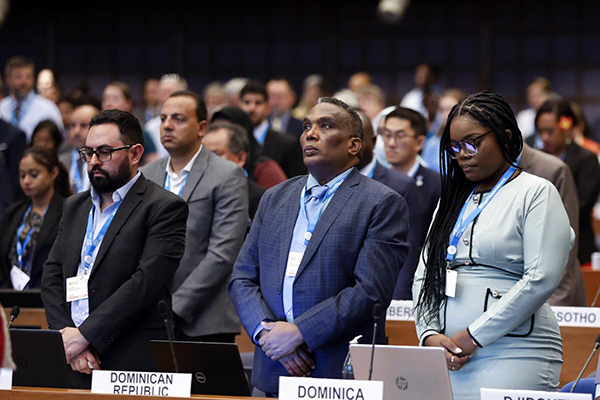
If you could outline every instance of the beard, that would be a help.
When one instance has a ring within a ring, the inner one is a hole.
[[[88,173],[89,179],[92,186],[98,193],[111,193],[123,186],[131,179],[131,172],[128,158],[125,158],[118,168],[116,173],[111,176],[110,173],[104,170],[98,166],[94,166]],[[94,176],[93,172],[100,172],[103,176]]]

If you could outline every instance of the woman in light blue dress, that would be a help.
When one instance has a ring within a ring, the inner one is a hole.
[[[417,331],[421,345],[444,347],[455,400],[480,399],[480,388],[552,390],[557,387],[562,361],[562,342],[558,325],[550,306],[546,302],[560,281],[574,237],[559,194],[550,182],[522,171],[515,166],[522,147],[522,137],[511,108],[501,96],[486,91],[468,96],[453,108],[441,139],[442,163],[442,196],[424,248],[413,286],[413,298],[417,300],[416,311]]]

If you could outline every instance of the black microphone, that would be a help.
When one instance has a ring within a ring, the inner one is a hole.
[[[10,317],[8,325],[8,328],[10,328],[15,319],[19,316],[20,311],[20,307],[18,306],[13,306],[11,310]]]
[[[176,374],[179,372],[177,359],[175,353],[173,343],[174,338],[173,337],[174,335],[172,331],[173,322],[169,312],[168,311],[167,305],[165,301],[161,300],[158,304],[159,311],[164,321],[168,337],[170,347]]]
[[[373,307],[373,315],[374,323],[373,330],[372,347],[370,363],[369,370],[369,376],[368,380],[371,380],[372,376],[374,359],[375,344],[378,321],[380,317],[382,310],[382,306],[377,302]]]
[[[595,342],[595,344],[592,352],[591,353],[584,366],[570,390],[570,393],[573,393],[582,376],[589,364],[591,360],[596,352],[600,347],[600,334],[596,337]]]

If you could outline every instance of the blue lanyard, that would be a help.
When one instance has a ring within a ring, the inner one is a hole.
[[[87,227],[86,230],[85,243],[87,247],[86,253],[83,264],[86,275],[89,274],[91,266],[92,260],[92,256],[94,252],[97,247],[102,241],[111,223],[119,208],[122,203],[121,199],[116,205],[114,210],[106,221],[98,234],[95,239],[93,239],[94,223],[94,216],[95,206],[92,207],[89,214]]]
[[[74,176],[77,193],[83,192],[84,190],[84,185],[82,176],[77,163],[78,159],[80,159],[79,153],[75,150],[72,151],[72,157],[71,155],[72,160],[71,163],[74,169]]]
[[[164,189],[168,191],[170,191],[170,177],[168,173],[167,172],[164,185]],[[189,173],[187,173],[184,179],[181,187],[178,193],[179,196],[181,196],[188,178],[189,177]]]
[[[332,197],[348,175],[352,171],[351,167],[347,172],[340,176],[336,181],[332,182],[331,187],[327,191],[321,201],[321,204],[318,210],[309,222],[306,209],[306,202],[307,200],[306,195],[308,180],[303,188],[300,199],[301,203],[301,208],[304,216],[308,223],[307,226],[307,231],[304,236],[304,247],[308,246],[308,244],[311,238],[324,207],[328,200]]]
[[[21,244],[20,237],[22,232],[25,226],[25,222],[27,217],[33,208],[31,204],[27,209],[23,217],[22,223],[19,227],[17,231],[17,238],[16,249],[19,266],[23,270],[22,257],[26,248],[30,241],[33,230],[31,226],[29,231],[24,240]]]
[[[32,102],[33,102],[34,96],[28,96],[28,98],[23,102],[22,103],[21,107],[21,111],[18,119],[17,119],[14,111],[16,107],[13,107],[12,112],[12,117],[11,124],[15,126],[18,126],[23,119],[25,115],[29,109]]]
[[[483,202],[482,201],[474,211],[463,221],[463,219],[467,206],[472,198],[476,188],[474,188],[469,197],[463,206],[454,227],[451,237],[450,243],[447,249],[446,259],[447,265],[448,268],[456,256],[457,250],[457,244],[467,228],[473,221],[483,210],[488,205],[492,199],[510,178],[516,170],[515,166],[510,166],[501,178],[496,184],[490,193]]]

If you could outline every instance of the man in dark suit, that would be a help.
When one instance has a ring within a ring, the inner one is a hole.
[[[176,335],[179,340],[189,341],[234,342],[236,334],[240,334],[240,323],[226,289],[234,263],[247,231],[248,221],[248,202],[245,176],[242,169],[233,163],[219,157],[201,144],[207,127],[207,109],[200,96],[190,91],[179,91],[172,94],[164,104],[161,111],[161,142],[170,155],[155,162],[142,169],[148,179],[181,196],[188,204],[190,210],[187,225],[185,252],[173,281],[173,310],[176,316]]]
[[[441,179],[438,173],[423,166],[418,154],[423,147],[426,137],[426,121],[421,114],[409,108],[398,107],[386,116],[384,127],[381,134],[383,138],[386,158],[393,168],[406,174],[414,180],[425,207],[423,225],[428,229],[441,194]]]
[[[287,177],[292,177],[304,174],[306,173],[306,168],[302,160],[302,152],[297,137],[287,133],[274,130],[269,124],[268,117],[270,113],[270,108],[268,102],[268,95],[263,84],[255,81],[251,81],[241,90],[241,108],[247,113],[251,120],[254,128],[253,134],[257,141],[264,149],[266,154],[274,160],[280,165]]]
[[[310,172],[309,176],[293,178],[267,191],[262,199],[250,232],[236,261],[229,290],[245,329],[256,344],[252,381],[255,386],[268,393],[278,393],[278,379],[283,375],[341,378],[343,362],[348,352],[348,342],[360,334],[366,342],[371,342],[373,325],[373,306],[378,303],[385,309],[390,303],[398,273],[408,250],[408,212],[405,200],[388,187],[361,175],[355,167],[359,162],[363,133],[360,117],[344,103],[336,99],[322,98],[303,121],[304,128],[301,138],[305,163]],[[380,323],[376,338],[379,343],[385,342],[385,325]]]
[[[539,109],[535,120],[536,130],[543,143],[545,151],[563,160],[570,167],[577,189],[579,204],[579,259],[582,264],[590,262],[592,253],[596,251],[595,237],[592,225],[592,211],[600,193],[600,165],[596,156],[591,152],[579,146],[571,139],[573,127],[577,124],[577,119],[568,101],[562,100],[548,100]]]
[[[5,121],[0,118],[0,219],[1,221],[5,209],[13,202],[23,197],[24,195],[20,187],[19,180],[19,163],[26,146],[26,136],[24,132]]]
[[[72,196],[66,201],[57,237],[44,268],[42,280],[42,296],[49,328],[61,330],[67,359],[73,369],[90,374],[93,369],[127,370],[154,370],[154,363],[149,344],[149,340],[166,338],[164,323],[156,307],[161,299],[171,304],[169,285],[184,253],[185,239],[185,225],[189,209],[184,201],[144,178],[137,170],[143,151],[143,134],[138,120],[130,113],[108,109],[92,119],[84,147],[80,153],[87,163],[92,189]]]
[[[277,78],[269,81],[266,86],[271,112],[268,118],[271,128],[280,132],[286,132],[298,137],[300,137],[302,130],[302,122],[292,116],[292,110],[297,98],[296,94],[287,80],[283,78]]]
[[[412,300],[412,284],[414,273],[418,264],[418,260],[424,241],[426,231],[428,227],[424,225],[424,208],[417,188],[413,180],[402,172],[384,167],[375,160],[373,156],[375,137],[370,119],[364,113],[359,112],[362,122],[364,133],[362,156],[357,168],[362,174],[382,183],[398,193],[406,200],[408,208],[410,225],[409,238],[410,245],[407,257],[400,271],[393,298],[400,300]]]

